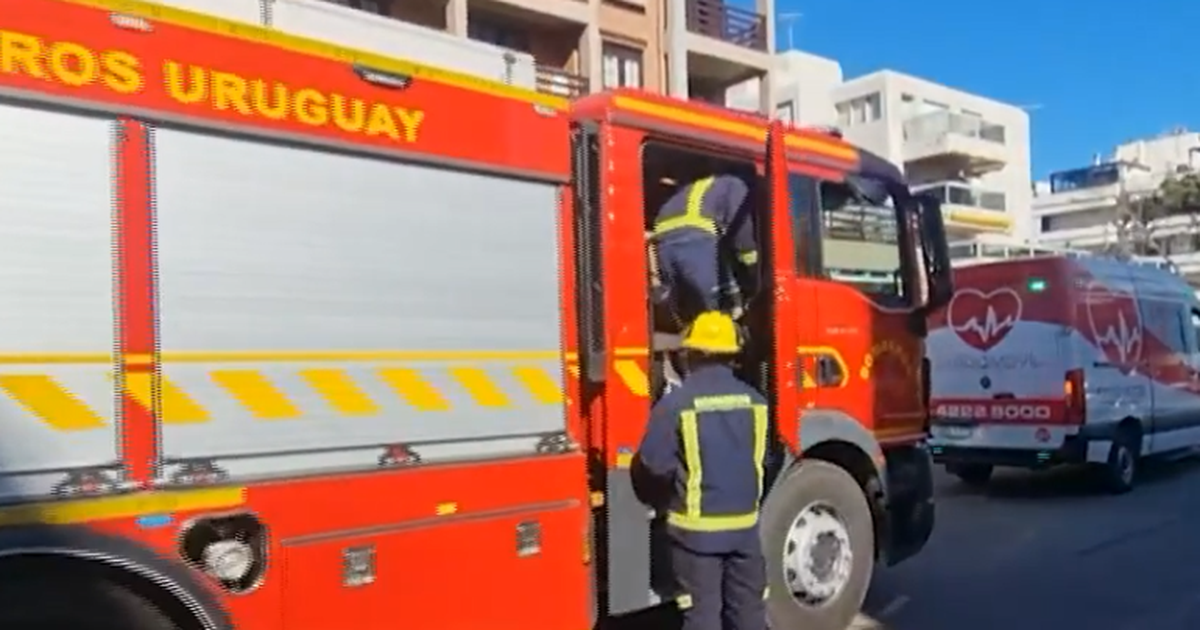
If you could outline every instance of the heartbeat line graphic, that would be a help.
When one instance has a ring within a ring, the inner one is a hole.
[[[1140,347],[1142,340],[1142,332],[1140,327],[1136,326],[1131,328],[1126,320],[1123,312],[1117,312],[1117,326],[1110,325],[1103,334],[1096,332],[1096,341],[1102,348],[1106,343],[1118,349],[1121,362],[1128,361],[1135,347]]]
[[[982,342],[986,342],[1013,327],[1017,319],[1015,315],[1009,315],[999,320],[994,308],[988,307],[982,322],[976,317],[972,317],[961,325],[953,327],[956,332],[972,332],[979,336]]]

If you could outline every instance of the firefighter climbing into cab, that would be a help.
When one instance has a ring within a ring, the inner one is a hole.
[[[726,313],[711,311],[700,314],[685,332],[681,343],[684,375],[681,384],[654,404],[634,465],[635,488],[640,499],[665,514],[679,609],[683,618],[683,630],[766,630],[766,587],[765,564],[758,531],[758,513],[763,492],[768,435],[768,408],[763,396],[736,376],[731,363],[741,350],[742,340],[736,323]]]
[[[650,260],[655,303],[667,316],[658,318],[670,332],[677,332],[689,324],[701,313],[720,310],[730,313],[736,318],[741,314],[743,300],[753,288],[747,284],[755,277],[754,268],[758,260],[752,205],[754,175],[741,173],[714,159],[705,159],[700,164],[700,176],[676,188],[654,214],[650,239],[652,246]]]

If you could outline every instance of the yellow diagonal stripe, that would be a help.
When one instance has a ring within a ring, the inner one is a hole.
[[[264,419],[287,419],[299,417],[302,413],[281,391],[276,388],[263,373],[253,370],[218,370],[211,372],[211,378],[257,418]]]
[[[377,415],[381,409],[353,380],[345,371],[338,369],[307,369],[300,372],[302,378],[327,401],[332,408],[343,414],[354,416]]]
[[[442,411],[450,409],[450,404],[435,388],[425,381],[417,370],[406,368],[386,368],[378,371],[379,376],[413,407],[423,411]]]
[[[203,423],[210,419],[207,410],[199,405],[181,389],[163,377],[159,380],[159,391],[162,421],[166,424],[186,424]],[[149,373],[139,372],[125,374],[125,388],[145,409],[153,411],[152,379],[153,375]]]
[[[468,392],[478,405],[489,407],[505,407],[511,404],[507,396],[495,384],[485,371],[479,368],[467,367],[459,367],[448,370],[451,374]]]
[[[80,431],[105,427],[105,421],[88,406],[50,377],[45,375],[8,375],[0,376],[0,386],[10,398],[22,405],[25,409],[46,424],[60,431]]]
[[[580,366],[577,364],[567,364],[567,372],[572,376],[578,378],[580,375]]]
[[[619,360],[614,363],[614,368],[616,372],[629,389],[636,395],[640,397],[648,397],[649,393],[649,388],[648,377],[636,361],[628,360]]]
[[[531,366],[523,366],[513,368],[514,376],[527,388],[536,401],[545,404],[561,404],[564,399],[564,394],[558,383],[543,368]]]

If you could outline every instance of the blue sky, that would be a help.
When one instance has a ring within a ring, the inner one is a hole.
[[[943,0],[900,1],[892,0],[777,0],[776,13],[800,12],[804,15],[794,22],[794,43],[799,49],[840,60],[848,78],[886,67],[1014,104],[1041,106],[1030,110],[1034,177],[1040,178],[1049,172],[1088,164],[1094,152],[1108,153],[1118,142],[1159,133],[1179,124],[1200,131],[1200,0],[1089,0],[1011,0],[993,3]],[[787,26],[781,21],[776,29],[779,50],[788,46]]]

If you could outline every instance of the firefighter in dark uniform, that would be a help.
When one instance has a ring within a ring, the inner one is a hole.
[[[767,402],[757,391],[737,378],[730,363],[741,347],[737,326],[726,313],[706,312],[697,317],[683,337],[685,375],[681,383],[655,404],[635,462],[634,475],[659,481],[665,496],[650,498],[642,491],[639,495],[666,516],[667,529],[672,545],[672,564],[679,589],[678,604],[684,619],[683,630],[766,630],[766,588],[765,563],[759,539],[758,520],[768,436]]]
[[[676,318],[684,324],[689,323],[698,313],[721,309],[721,290],[733,277],[744,280],[755,276],[750,270],[757,264],[758,254],[750,205],[750,186],[737,174],[716,172],[677,189],[658,210],[655,216],[652,237],[655,253],[651,261],[655,266],[657,289],[656,301],[670,305]],[[722,264],[734,258],[741,270],[722,278]]]

